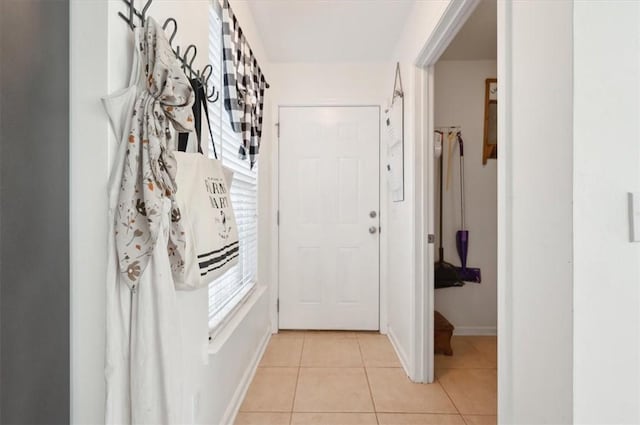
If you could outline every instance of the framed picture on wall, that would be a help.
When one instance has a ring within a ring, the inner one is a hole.
[[[485,86],[484,132],[483,153],[483,165],[487,164],[488,159],[497,159],[497,145],[498,141],[497,120],[497,98],[498,92],[497,79],[493,78],[494,79],[486,79]]]

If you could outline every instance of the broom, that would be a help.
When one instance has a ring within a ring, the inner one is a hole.
[[[461,280],[457,268],[444,260],[443,233],[443,155],[441,152],[440,157],[440,166],[439,177],[440,189],[439,198],[440,202],[439,239],[439,258],[434,267],[435,287],[437,289],[451,287],[459,287],[464,285],[464,281]]]

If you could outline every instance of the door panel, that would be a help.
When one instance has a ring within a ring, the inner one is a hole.
[[[379,324],[379,107],[281,107],[280,112],[280,185],[279,270],[280,279],[279,294],[280,304],[279,325],[281,329],[331,329],[378,330]],[[370,216],[371,211],[376,212],[375,217]]]

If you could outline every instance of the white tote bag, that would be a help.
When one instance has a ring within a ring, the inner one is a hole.
[[[174,150],[177,167],[176,181],[177,187],[176,197],[184,223],[186,244],[185,275],[174,279],[176,289],[189,290],[205,287],[239,262],[239,244],[237,226],[229,192],[232,173],[219,160],[208,158],[201,153],[200,135],[198,133],[198,153],[188,153]],[[196,128],[200,125],[196,114]],[[204,107],[208,122],[208,116],[205,103]]]
[[[176,196],[181,212],[185,227],[187,246],[185,270],[187,270],[184,282],[176,282],[176,289],[195,289],[205,286],[238,263],[239,251],[239,242],[235,218],[222,165],[219,160],[210,159],[199,153],[174,152],[177,163],[177,188]]]

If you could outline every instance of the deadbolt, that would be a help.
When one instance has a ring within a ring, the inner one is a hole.
[[[377,215],[376,211],[371,211],[369,214],[371,218],[375,218]]]
[[[377,228],[375,226],[371,226],[369,229],[369,233],[374,234],[377,232]]]

